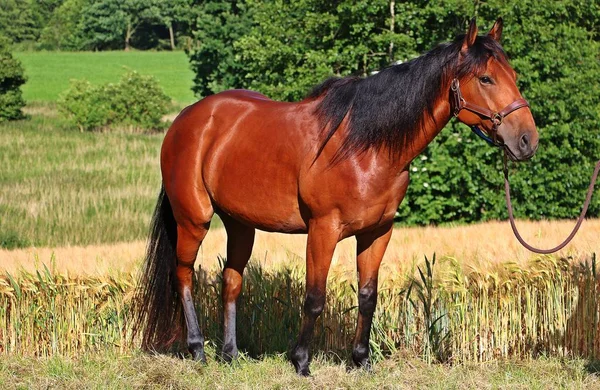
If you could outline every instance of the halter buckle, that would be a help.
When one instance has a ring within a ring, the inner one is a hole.
[[[452,81],[451,86],[451,90],[457,92],[459,88],[459,83],[458,79],[454,78]]]
[[[460,112],[463,108],[466,102],[462,95],[460,91],[460,87],[458,79],[454,78],[451,83],[451,91],[453,92],[454,108],[453,113],[454,117],[458,117],[458,116]]]

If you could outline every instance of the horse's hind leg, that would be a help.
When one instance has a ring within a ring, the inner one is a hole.
[[[236,338],[236,301],[241,291],[244,269],[251,255],[255,234],[255,229],[239,222],[226,215],[221,215],[227,234],[227,261],[223,273],[223,280],[222,297],[224,313],[224,340],[222,350],[222,358],[228,362],[237,357],[238,352]]]
[[[206,361],[204,350],[204,338],[199,326],[192,295],[193,287],[193,282],[194,264],[198,250],[208,230],[209,222],[195,228],[183,227],[179,225],[177,229],[178,234],[177,247],[177,263],[176,272],[178,284],[178,291],[183,308],[187,329],[187,344],[189,352],[192,354],[194,360]]]
[[[195,360],[205,361],[204,346],[204,339],[199,326],[192,295],[193,289],[193,284],[194,265],[199,248],[208,231],[213,212],[212,204],[208,195],[203,189],[197,187],[191,191],[187,188],[179,188],[170,199],[177,224],[177,245],[176,249],[177,259],[176,273],[177,279],[177,288],[183,308],[187,330],[187,348]]]

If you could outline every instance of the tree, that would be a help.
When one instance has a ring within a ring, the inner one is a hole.
[[[255,89],[273,98],[283,100],[297,100],[302,98],[311,87],[331,75],[344,76],[349,74],[366,75],[390,64],[390,55],[395,59],[406,59],[406,53],[414,54],[414,43],[406,33],[390,27],[391,14],[389,0],[378,0],[366,3],[352,1],[324,2],[313,0],[301,0],[293,2],[281,1],[247,0],[248,7],[255,10],[253,28],[235,44],[245,65],[245,81],[250,88]]]
[[[160,0],[92,0],[91,4],[84,9],[82,21],[83,32],[87,40],[87,45],[91,48],[96,50],[113,49],[121,47],[128,51],[131,47],[131,40],[138,29],[145,23],[157,23],[160,19],[160,10],[159,6]]]
[[[195,6],[196,12],[196,19],[193,25],[193,35],[198,47],[189,51],[190,63],[196,74],[193,89],[200,98],[226,89],[245,87],[247,74],[245,70],[246,64],[241,61],[239,50],[234,46],[235,42],[249,31],[252,23],[252,9],[247,6],[245,2],[232,0],[203,1]]]
[[[158,3],[159,9],[159,19],[167,28],[169,32],[169,38],[171,50],[175,50],[176,47],[175,42],[175,35],[174,26],[178,23],[189,23],[189,19],[192,17],[191,0],[172,0]]]
[[[37,40],[40,32],[39,19],[35,13],[36,9],[34,2],[30,0],[0,0],[0,8],[3,12],[0,12],[0,32],[9,39],[10,43],[17,43]]]
[[[0,29],[0,33],[8,38],[11,43],[34,42],[38,40],[42,30],[53,11],[65,0],[0,0]]]
[[[85,49],[82,34],[82,24],[83,10],[87,4],[87,0],[65,0],[61,5],[54,10],[49,19],[41,34],[40,41],[41,47],[45,49],[58,50],[80,50]]]

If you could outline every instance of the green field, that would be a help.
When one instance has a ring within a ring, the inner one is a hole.
[[[82,245],[130,241],[146,238],[151,213],[154,208],[160,186],[159,152],[164,133],[130,134],[117,131],[108,133],[75,131],[50,108],[41,107],[41,111],[49,111],[50,115],[34,115],[29,119],[0,124],[0,249],[33,246],[47,246]],[[215,216],[212,226],[220,226],[220,220]]]
[[[193,73],[190,68],[187,57],[184,52],[137,52],[111,51],[107,52],[18,52],[13,54],[23,63],[28,81],[22,88],[25,100],[29,102],[55,102],[60,94],[69,87],[69,81],[73,79],[85,79],[94,84],[100,84],[118,81],[121,74],[129,70],[135,70],[141,73],[155,76],[159,81],[167,95],[182,106],[196,101],[191,90],[193,77]]]

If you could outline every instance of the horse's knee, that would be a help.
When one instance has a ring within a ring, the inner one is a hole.
[[[317,317],[323,312],[325,304],[325,294],[321,294],[307,293],[305,300],[304,307],[304,313],[313,317]]]
[[[370,284],[360,289],[358,293],[359,309],[361,315],[371,317],[375,310],[377,303],[377,288]]]

